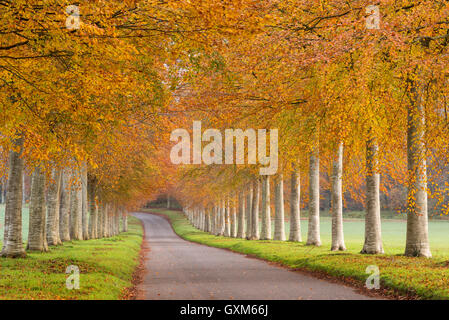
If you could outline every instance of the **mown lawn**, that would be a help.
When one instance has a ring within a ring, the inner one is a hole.
[[[349,277],[364,284],[368,276],[365,269],[372,264],[379,267],[382,287],[391,289],[401,294],[417,295],[424,299],[449,299],[449,225],[446,221],[432,222],[430,226],[431,242],[433,248],[434,258],[430,259],[420,258],[411,258],[402,256],[405,240],[404,223],[396,221],[383,221],[385,249],[386,255],[363,255],[359,254],[363,244],[363,221],[345,221],[345,239],[348,251],[335,253],[330,251],[330,220],[322,220],[321,229],[323,246],[318,248],[299,243],[275,241],[252,241],[214,236],[195,229],[179,211],[169,211],[161,209],[150,209],[150,211],[165,214],[171,221],[175,232],[184,239],[221,248],[227,248],[237,252],[256,256],[260,258],[279,263],[292,268],[298,268],[323,272],[338,277]],[[306,236],[306,227],[307,221],[302,221],[304,240]]]
[[[129,217],[129,231],[111,238],[82,241],[65,242],[62,246],[52,247],[50,252],[44,253],[28,253],[25,259],[10,259],[0,258],[0,299],[116,299],[125,298],[126,289],[132,287],[132,275],[139,263],[139,254],[143,236],[143,230],[139,220],[133,217]],[[66,286],[66,281],[70,274],[65,274],[67,267],[72,265],[78,267],[80,272],[79,289],[68,290]]]

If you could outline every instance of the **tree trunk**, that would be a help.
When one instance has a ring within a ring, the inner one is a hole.
[[[220,235],[221,227],[221,214],[220,205],[218,201],[218,204],[214,206],[215,216],[215,235],[219,236]]]
[[[24,139],[21,137],[14,141],[14,146],[19,149],[19,152],[14,151],[10,151],[9,158],[9,168],[7,188],[5,211],[5,233],[4,250],[2,250],[2,256],[13,258],[26,256],[23,246],[22,231],[22,185],[23,181],[22,178],[24,163],[23,159],[21,157],[23,149]]]
[[[332,204],[331,208],[332,220],[332,242],[331,251],[342,251],[346,250],[344,241],[343,224],[343,206],[342,187],[343,153],[343,143],[340,142],[337,148],[336,156],[333,162],[333,170],[331,180],[331,198]]]
[[[271,240],[271,220],[270,187],[270,176],[263,176],[262,181],[262,228],[260,238],[262,240]]]
[[[418,85],[415,81],[411,81],[410,85],[409,96],[410,104],[408,108],[408,114],[407,121],[408,125],[407,138],[408,181],[407,228],[405,255],[417,257],[432,257],[428,237],[428,222],[427,199],[427,170],[426,159],[425,136],[425,108],[423,100],[423,92],[424,88],[418,90]]]
[[[46,241],[46,236],[44,232],[45,228],[46,218],[45,191],[46,178],[44,173],[40,167],[37,167],[32,174],[31,195],[29,210],[29,220],[28,239],[27,250],[34,251],[48,251],[48,247]]]
[[[70,202],[71,196],[71,176],[69,170],[65,169],[62,174],[61,196],[60,201],[60,239],[63,241],[71,241],[70,234],[70,206],[71,200]]]
[[[253,183],[253,193],[252,206],[251,216],[252,214],[251,221],[251,240],[257,240],[260,238],[259,223],[259,211],[260,189],[260,184],[259,179],[256,178]]]
[[[62,244],[59,235],[59,222],[60,198],[61,176],[61,170],[57,169],[52,169],[51,175],[50,182],[48,186],[47,197],[47,222],[46,233],[47,241],[48,245],[58,245]]]
[[[117,208],[115,212],[115,235],[121,234],[120,233],[120,217],[122,214],[122,210],[121,208]]]
[[[227,197],[226,203],[224,199],[223,202],[223,207],[225,211],[225,229],[224,236],[229,237],[231,236],[231,224],[230,213],[229,198]]]
[[[319,156],[318,147],[310,153],[309,174],[309,209],[308,230],[308,234],[307,245],[321,246],[320,233],[320,207],[319,172]]]
[[[170,209],[170,196],[168,193],[167,198],[167,209]]]
[[[237,221],[236,206],[234,201],[231,206],[231,237],[236,238],[237,236]],[[235,201],[235,196],[234,195],[234,199]]]
[[[238,219],[238,224],[237,237],[240,238],[245,239],[246,235],[245,230],[245,219],[246,221],[245,212],[245,197],[243,192],[239,192],[238,201],[239,210]]]
[[[108,205],[109,204],[106,203],[102,204],[103,213],[102,214],[102,220],[103,238],[107,238],[108,236]]]
[[[94,239],[98,238],[98,210],[96,202],[96,178],[92,176],[88,176],[88,205],[90,214],[89,221],[89,237],[90,239]]]
[[[100,238],[104,238],[105,236],[105,230],[104,226],[105,218],[104,219],[105,211],[104,206],[100,201],[100,204],[98,206],[98,237]]]
[[[290,205],[290,230],[289,241],[301,242],[302,240],[301,234],[300,219],[300,177],[298,171],[295,169],[291,174],[291,182]]]
[[[72,184],[71,193],[71,197],[70,216],[71,220],[70,225],[70,236],[72,240],[83,240],[82,225],[82,188],[81,184],[79,180],[79,176],[75,177],[78,181]]]
[[[122,214],[122,232],[128,232],[128,215],[126,211],[125,210]]]
[[[86,240],[89,239],[89,231],[88,227],[89,215],[88,194],[88,187],[87,168],[87,164],[83,163],[81,171],[82,196],[82,238]]]
[[[276,179],[275,188],[275,227],[274,240],[286,241],[285,235],[284,214],[284,209],[283,186],[283,176],[282,174]]]
[[[365,242],[361,254],[379,254],[384,253],[381,236],[380,196],[379,190],[380,180],[380,176],[378,172],[378,159],[377,161],[378,146],[375,139],[369,139],[366,144],[366,162],[367,170],[366,183],[367,205],[365,221]]]
[[[105,206],[104,219],[104,227],[105,237],[107,238],[111,236],[110,225],[110,204],[106,204]]]
[[[225,235],[226,225],[226,213],[225,202],[224,199],[221,203],[220,208],[220,236],[224,236]]]
[[[251,229],[252,209],[252,203],[253,193],[252,184],[249,184],[248,188],[248,192],[246,198],[246,211],[245,209],[246,215],[246,239],[250,240],[252,235],[251,233]]]
[[[26,174],[25,170],[23,170],[22,177],[22,204],[25,205],[26,203],[27,198],[26,193]]]
[[[210,223],[210,229],[209,233],[214,235],[215,233],[215,226],[216,220],[214,207],[213,205],[210,209],[209,207],[209,213],[210,219],[209,217]]]
[[[211,231],[211,222],[209,209],[210,208],[206,207],[205,216],[205,229],[204,231],[208,233],[212,232]]]

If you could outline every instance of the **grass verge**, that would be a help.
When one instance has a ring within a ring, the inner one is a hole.
[[[10,259],[0,258],[0,299],[106,299],[111,300],[128,298],[128,291],[132,286],[133,274],[139,263],[139,254],[143,238],[143,229],[139,220],[133,217],[129,217],[129,231],[110,238],[81,241],[75,241],[65,242],[62,246],[51,247],[50,252],[42,253],[28,253],[26,258],[20,259]],[[66,268],[71,265],[77,266],[80,272],[79,289],[69,290],[66,286],[66,281],[70,274],[66,274]]]
[[[277,263],[293,269],[299,269],[328,275],[363,288],[368,275],[365,269],[371,265],[379,266],[382,292],[394,295],[404,295],[410,298],[431,299],[449,299],[449,263],[444,255],[433,259],[405,257],[393,250],[393,252],[382,255],[363,255],[358,253],[360,244],[363,240],[358,239],[357,246],[349,243],[347,252],[330,252],[330,243],[324,242],[322,248],[307,246],[303,243],[274,241],[248,240],[214,236],[198,230],[192,226],[181,212],[158,209],[147,209],[146,211],[165,215],[170,220],[174,230],[179,236],[187,240],[215,247],[227,249]]]

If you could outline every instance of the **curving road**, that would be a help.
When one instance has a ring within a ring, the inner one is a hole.
[[[146,266],[146,275],[139,291],[143,292],[143,298],[151,300],[161,299],[168,300],[203,300],[216,299],[220,300],[239,299],[275,300],[280,299],[290,300],[303,299],[373,299],[356,292],[353,288],[332,283],[296,272],[272,265],[260,260],[248,258],[243,255],[186,241],[177,236],[173,231],[167,220],[159,216],[145,213],[134,213],[136,217],[143,221],[150,250],[147,255]]]

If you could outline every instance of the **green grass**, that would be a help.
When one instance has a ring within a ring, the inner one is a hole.
[[[127,288],[132,287],[132,275],[139,263],[139,254],[143,236],[143,230],[139,220],[133,217],[129,217],[129,231],[114,237],[94,240],[65,242],[62,246],[52,247],[49,253],[27,253],[27,257],[22,259],[10,259],[0,258],[0,299],[121,299]],[[66,285],[66,280],[69,275],[65,273],[66,268],[71,265],[78,266],[80,271],[80,290],[67,290]]]
[[[187,240],[205,244],[210,246],[230,249],[234,251],[255,256],[267,260],[280,263],[291,268],[298,268],[323,272],[340,278],[347,277],[364,284],[368,276],[365,272],[368,265],[376,265],[380,268],[381,286],[402,294],[416,295],[425,299],[449,299],[449,223],[445,221],[431,222],[429,229],[434,259],[402,257],[405,241],[405,223],[401,221],[382,221],[383,233],[386,255],[363,255],[359,254],[363,244],[364,234],[364,223],[360,220],[351,220],[344,223],[347,252],[330,252],[330,221],[327,217],[321,220],[321,230],[323,246],[318,248],[305,245],[301,243],[274,241],[252,241],[214,236],[195,229],[179,211],[169,211],[161,209],[152,209],[148,211],[161,213],[167,216],[171,221],[175,232],[183,238]],[[303,233],[303,239],[306,237],[307,225],[306,221],[302,221]]]

